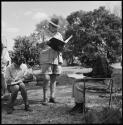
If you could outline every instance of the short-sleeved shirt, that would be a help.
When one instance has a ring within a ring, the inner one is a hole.
[[[52,64],[59,65],[59,63],[63,63],[62,53],[60,53],[54,50],[50,47],[47,45],[46,44],[44,49],[40,51],[40,58],[39,56],[40,60],[40,64],[42,65],[43,64]],[[48,41],[53,37],[57,38],[63,41],[62,35],[58,32],[55,34],[50,35],[52,34],[47,35],[49,34],[47,34],[45,35],[44,40],[44,41]]]
[[[14,63],[13,63],[7,67],[5,74],[5,78],[7,85],[10,85],[12,81],[13,82],[16,77],[19,77],[20,79],[24,79],[23,78],[26,74],[24,73],[26,73],[25,69],[21,68],[24,66],[21,67],[21,66],[18,68],[16,68]]]

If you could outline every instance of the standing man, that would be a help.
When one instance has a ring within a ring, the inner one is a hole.
[[[61,64],[63,63],[62,54],[61,52],[56,51],[49,46],[48,45],[49,40],[54,37],[62,41],[63,41],[62,35],[57,31],[59,26],[59,24],[58,26],[59,20],[56,18],[52,18],[49,22],[49,31],[46,35],[45,33],[44,36],[43,48],[40,52],[40,56],[39,59],[40,57],[41,72],[44,80],[43,87],[43,103],[41,104],[47,105],[49,100],[49,102],[54,103],[56,102],[55,99],[56,80],[56,78],[60,73],[61,75]],[[48,100],[47,93],[48,89],[48,85],[50,84],[50,99]]]

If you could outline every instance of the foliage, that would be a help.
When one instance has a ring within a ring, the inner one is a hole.
[[[63,36],[64,39],[66,39],[71,35],[73,35],[73,37],[67,44],[64,49],[63,53],[63,57],[66,61],[68,65],[73,65],[76,59],[81,62],[82,65],[86,65],[90,66],[92,60],[90,60],[88,56],[85,55],[84,48],[88,43],[92,44],[98,48],[98,51],[106,56],[110,63],[116,62],[121,55],[122,51],[122,21],[120,17],[116,16],[104,8],[106,7],[100,7],[100,8],[87,12],[81,10],[79,11],[74,12],[69,15],[68,15],[66,19],[61,16],[58,16],[54,15],[51,17],[56,17],[59,19],[59,23],[60,27],[58,30]],[[24,56],[26,63],[33,65],[35,64],[39,64],[38,58],[39,56],[39,52],[42,46],[39,48],[38,42],[42,43],[44,40],[44,34],[48,32],[48,20],[43,20],[38,25],[37,23],[35,31],[27,37],[24,37],[26,36],[16,38],[15,41],[14,51],[20,51],[20,53]]]
[[[22,58],[23,57],[25,61],[25,63],[31,66],[33,66],[35,64],[39,63],[38,60],[38,54],[39,56],[37,49],[37,47],[36,46],[32,46],[32,42],[31,44],[29,37],[23,36],[25,37],[20,37],[20,36],[14,39],[15,40],[15,44],[13,48],[15,54],[17,51],[20,56],[17,58]]]
[[[67,48],[64,55],[67,60],[67,54],[65,53],[69,53],[68,50],[70,50],[72,54],[71,55],[79,57],[79,59],[83,64],[86,59],[83,50],[84,46],[89,43],[94,45],[97,46],[99,52],[103,53],[109,60],[111,62],[116,62],[118,56],[120,56],[122,52],[119,48],[123,48],[121,47],[122,31],[122,25],[121,18],[118,17],[113,14],[109,13],[110,12],[106,10],[105,7],[101,7],[98,9],[94,9],[96,10],[88,12],[80,11],[74,12],[70,14],[67,18],[68,24],[69,22],[65,36],[66,38],[70,35],[72,34],[74,36],[73,38],[67,47]],[[69,57],[72,58],[74,57]]]

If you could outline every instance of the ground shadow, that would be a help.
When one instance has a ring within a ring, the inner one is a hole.
[[[8,106],[9,100],[1,100],[1,107],[2,111],[6,111]],[[14,102],[14,106],[21,105],[23,104],[23,100],[21,99],[16,99],[15,104]]]
[[[37,104],[41,104],[42,100],[33,100],[29,99],[29,103],[30,105]]]

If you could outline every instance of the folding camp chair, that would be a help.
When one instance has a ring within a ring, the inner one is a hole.
[[[86,86],[86,82],[89,80],[98,80],[96,79],[103,81],[104,83],[105,80],[109,80],[109,82],[108,86],[106,85],[102,85],[102,86],[99,90],[105,91],[106,94],[106,90],[108,90],[109,96],[109,107],[111,104],[112,99],[113,87],[113,79],[111,78],[97,78],[83,77],[83,74],[71,74],[73,75],[69,74],[68,73],[68,77],[74,78],[76,83],[79,82],[83,82],[84,83],[83,86],[83,90],[79,89],[78,90],[83,93],[83,97],[84,101],[83,109],[84,109],[83,113],[85,113],[85,106],[86,102],[85,98],[86,90],[92,90],[92,86],[94,90],[95,87],[95,89],[100,87],[97,85],[92,85]],[[75,82],[73,85],[73,89],[75,84]]]
[[[95,89],[99,87],[96,85],[93,86],[93,85],[86,86],[86,81],[91,80],[99,80],[104,81],[105,80],[109,80],[109,84],[108,87],[104,88],[102,85],[102,88],[98,89],[101,90],[105,91],[106,94],[106,90],[109,90],[108,93],[109,91],[109,107],[110,107],[112,99],[113,87],[113,79],[111,78],[86,78],[86,77],[80,80],[84,81],[82,82],[84,83],[83,88],[83,97],[84,101],[83,108],[83,113],[85,113],[85,106],[86,102],[85,98],[86,90],[91,90],[95,88]],[[107,88],[108,89],[106,89],[106,88]]]

